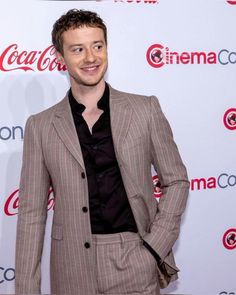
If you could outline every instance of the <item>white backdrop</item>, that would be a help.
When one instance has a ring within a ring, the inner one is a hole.
[[[53,23],[62,14],[72,8],[81,8],[93,10],[99,13],[108,26],[109,69],[107,73],[107,81],[114,87],[124,91],[157,96],[172,127],[183,160],[187,167],[192,186],[186,212],[183,218],[181,235],[174,248],[177,264],[181,271],[179,275],[180,279],[162,292],[176,294],[236,294],[235,268],[236,260],[236,167],[235,146],[236,124],[235,120],[236,108],[236,39],[235,35],[236,19],[236,1],[216,0],[169,0],[149,1],[145,0],[65,1],[13,1],[1,2],[0,19],[0,148],[0,294],[14,294],[14,259],[18,188],[21,163],[23,135],[25,122],[29,115],[41,111],[59,101],[64,95],[69,86],[66,72],[53,69],[55,65],[49,47],[51,43],[50,36]],[[50,236],[50,223],[52,215],[53,196],[49,193],[49,217],[43,262],[43,293],[49,293],[49,276],[48,263]],[[159,52],[160,59],[152,57]]]

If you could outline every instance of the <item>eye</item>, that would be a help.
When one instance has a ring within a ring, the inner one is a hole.
[[[101,44],[97,44],[93,47],[98,51],[101,50],[103,47],[103,45]]]
[[[83,48],[81,47],[74,47],[73,49],[72,47],[72,52],[77,53],[79,53],[83,51]]]

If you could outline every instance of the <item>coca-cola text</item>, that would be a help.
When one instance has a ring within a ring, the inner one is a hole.
[[[16,70],[31,71],[35,71],[37,70],[41,72],[46,70],[51,71],[57,70],[58,71],[66,71],[66,66],[59,63],[55,55],[55,49],[53,45],[48,47],[42,51],[35,51],[37,50],[31,51],[20,51],[17,44],[11,44],[1,53],[0,58],[0,71],[7,72]]]
[[[8,216],[13,216],[17,214],[18,213],[19,199],[18,192],[19,194],[19,188],[12,193],[10,195],[7,199],[4,206],[4,213]],[[50,188],[48,193],[48,197],[47,210],[53,210],[54,208],[55,200],[53,194],[53,190],[54,189]]]

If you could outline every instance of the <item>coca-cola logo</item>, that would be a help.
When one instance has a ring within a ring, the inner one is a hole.
[[[7,199],[4,206],[4,213],[8,216],[13,216],[17,214],[18,214],[19,198],[19,189],[16,190],[10,194],[10,195]],[[53,193],[53,189],[51,187],[48,192],[48,197],[47,210],[54,210],[55,200]]]
[[[43,50],[38,50],[40,51],[34,50],[32,51],[20,50],[17,44],[10,44],[0,55],[0,71],[6,72],[18,70],[22,70],[26,72],[29,71],[55,71],[53,70],[62,71],[66,71],[66,66],[59,63],[55,55],[55,49],[53,45],[50,46]]]

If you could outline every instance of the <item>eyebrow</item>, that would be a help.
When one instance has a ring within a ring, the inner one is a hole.
[[[69,46],[69,48],[71,48],[77,46],[84,46],[84,44],[80,43],[76,43]],[[102,40],[100,40],[92,42],[93,45],[99,43],[105,44],[106,43]]]

